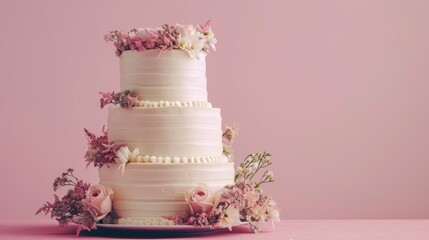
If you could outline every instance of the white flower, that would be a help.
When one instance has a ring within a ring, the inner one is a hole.
[[[252,218],[261,221],[261,220],[266,221],[264,220],[268,217],[266,208],[265,208],[261,206],[254,206],[256,207],[252,208]]]
[[[176,24],[176,30],[179,34],[179,47],[184,50],[187,51],[190,56],[198,60],[199,58],[199,53],[206,45],[207,39],[206,41],[206,36],[204,35],[200,32],[196,31],[195,27],[191,25],[184,25]]]
[[[269,209],[268,212],[268,216],[270,220],[271,218],[273,226],[274,228],[274,222],[279,222],[280,220],[280,214],[278,210],[274,209]]]
[[[266,176],[268,178],[273,178],[273,174],[274,175],[272,171],[267,171]]]
[[[188,37],[194,35],[195,35],[196,31],[195,27],[191,25],[186,25],[176,24],[176,30],[180,35],[182,37]]]
[[[271,199],[268,201],[268,206],[271,207],[273,207],[277,205],[275,201]]]
[[[179,44],[180,48],[187,51],[190,56],[194,58],[199,59],[199,52],[205,47],[206,41],[204,38],[204,35],[198,32],[194,32],[194,33],[195,34],[182,37],[179,40]]]
[[[221,220],[220,221],[220,226],[223,227],[228,227],[229,230],[232,230],[232,227],[236,225],[240,224],[240,217],[239,210],[235,208],[230,205],[230,206],[226,208],[223,212],[223,216]]]
[[[206,36],[207,41],[213,50],[216,50],[215,45],[217,43],[217,39],[214,37],[214,33],[212,31],[210,26],[207,31],[203,34]]]
[[[139,154],[139,149],[137,148],[134,149],[132,153],[130,151],[128,147],[129,146],[123,146],[116,152],[117,160],[121,161],[120,162],[120,166],[119,164],[118,170],[121,170],[122,174],[124,174],[125,167],[126,163],[127,163],[133,158],[135,159]]]

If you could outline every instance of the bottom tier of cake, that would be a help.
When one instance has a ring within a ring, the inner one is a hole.
[[[205,184],[213,193],[234,182],[234,165],[231,161],[226,163],[198,164],[187,163],[179,164],[164,164],[128,163],[123,174],[118,169],[118,165],[113,165],[99,169],[100,184],[110,188],[114,191],[113,200],[113,210],[123,222],[128,224],[132,222],[136,224],[143,224],[148,225],[153,224],[157,225],[161,221],[163,216],[167,216],[187,210],[189,206],[185,198],[186,193],[192,188],[201,184]]]

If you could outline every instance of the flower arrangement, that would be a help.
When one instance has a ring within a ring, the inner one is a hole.
[[[54,203],[46,202],[41,208],[37,210],[36,215],[44,212],[46,216],[49,213],[51,218],[55,218],[61,227],[70,223],[74,223],[78,225],[76,234],[78,237],[82,230],[90,231],[97,228],[95,224],[105,218],[112,211],[112,202],[111,197],[114,192],[110,189],[99,184],[90,186],[90,184],[78,179],[73,173],[75,170],[70,168],[60,176],[56,178],[53,184],[54,191],[56,191],[60,188],[68,186],[72,187],[67,192],[61,199],[54,193]]]
[[[262,184],[273,182],[273,173],[270,171],[265,171],[259,181],[253,182],[252,181],[258,171],[271,165],[270,154],[266,152],[248,155],[235,174],[235,184],[226,186],[221,190],[213,194],[209,190],[204,184],[198,185],[190,190],[186,196],[186,200],[190,206],[189,210],[184,212],[165,217],[165,219],[172,220],[177,224],[184,224],[202,226],[211,226],[215,228],[221,227],[222,228],[226,227],[230,228],[243,222],[249,222],[252,231],[256,233],[260,231],[262,227],[267,221],[279,222],[279,210],[274,200],[269,196],[264,195],[260,187]]]
[[[137,158],[140,152],[138,148],[135,148],[132,153],[125,144],[117,144],[113,142],[109,142],[107,135],[107,131],[103,125],[102,131],[102,135],[97,137],[96,135],[90,132],[86,129],[84,129],[88,142],[88,149],[85,155],[85,160],[87,163],[87,167],[92,163],[96,167],[102,168],[105,164],[108,168],[110,164],[119,163],[118,170],[121,170],[122,174],[124,174],[125,166],[130,160]]]
[[[105,105],[110,104],[114,104],[114,105],[118,104],[123,108],[130,109],[137,100],[137,97],[132,97],[131,95],[132,91],[130,90],[126,90],[124,91],[116,93],[114,92],[109,92],[103,93],[105,92],[100,92],[98,93],[102,96],[100,100],[100,108],[102,109]]]
[[[85,155],[85,160],[87,163],[87,167],[92,164],[96,167],[102,167],[105,165],[109,166],[109,164],[115,163],[117,158],[118,158],[117,153],[121,148],[125,146],[124,144],[117,144],[108,141],[107,131],[103,125],[102,131],[102,135],[97,137],[96,135],[90,132],[86,129],[84,129],[88,142],[88,149]]]
[[[215,51],[215,45],[217,41],[211,29],[210,25],[211,21],[207,20],[204,24],[195,26],[191,25],[183,25],[177,24],[172,26],[165,24],[160,28],[136,28],[126,33],[116,30],[110,32],[104,36],[105,42],[112,42],[116,48],[116,55],[119,56],[125,51],[131,50],[140,51],[144,51],[156,49],[162,51],[174,49],[181,49],[186,51],[193,58],[199,59],[199,52],[204,52],[208,53],[210,47]]]

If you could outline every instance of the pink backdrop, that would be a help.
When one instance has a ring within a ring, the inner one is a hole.
[[[98,91],[118,90],[118,60],[114,55],[112,46],[103,42],[102,35],[113,28],[125,30],[141,26],[158,26],[164,23],[200,23],[207,19],[213,19],[213,28],[218,39],[217,51],[208,56],[209,99],[214,106],[222,108],[223,122],[228,125],[236,122],[244,125],[235,144],[238,159],[255,150],[270,150],[273,155],[276,183],[266,187],[265,192],[272,194],[282,209],[282,218],[429,218],[429,26],[429,1],[258,1],[230,1],[222,3],[183,0],[179,1],[79,1],[0,1],[1,42],[0,47],[1,85],[0,104],[1,114],[0,219],[44,219],[33,214],[41,204],[52,197],[51,186],[53,179],[66,168],[73,167],[82,179],[97,182],[96,169],[85,169],[83,159],[87,144],[81,129],[99,130],[106,121],[107,111],[99,109]]]

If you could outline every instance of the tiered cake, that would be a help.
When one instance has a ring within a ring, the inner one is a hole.
[[[113,203],[113,210],[119,217],[118,223],[149,224],[169,224],[163,217],[190,209],[184,194],[197,184],[205,184],[213,193],[234,182],[234,165],[223,154],[220,108],[213,108],[207,99],[206,52],[202,49],[194,54],[182,49],[167,49],[162,52],[158,49],[139,51],[131,49],[126,49],[120,53],[120,85],[121,91],[132,90],[132,96],[138,97],[131,108],[110,107],[108,117],[108,141],[126,145],[133,153],[123,172],[118,171],[119,163],[99,169],[100,183],[114,190]]]
[[[54,192],[63,187],[69,188],[66,194],[60,198],[55,194],[53,202],[46,202],[36,213],[49,214],[63,226],[72,223],[78,224],[76,235],[83,230],[91,231],[98,227],[115,228],[129,228],[110,224],[140,225],[189,225],[215,228],[230,228],[247,222],[254,233],[259,232],[267,221],[277,222],[281,220],[276,202],[262,191],[261,185],[273,182],[273,173],[265,169],[272,164],[269,152],[258,152],[248,155],[234,172],[232,145],[237,127],[226,127],[222,132],[220,109],[212,107],[207,99],[206,58],[209,48],[214,50],[215,38],[208,21],[201,25],[164,25],[160,28],[133,29],[127,33],[112,31],[105,36],[105,40],[113,43],[120,58],[120,92],[101,92],[100,108],[110,104],[118,105],[109,108],[107,132],[103,126],[102,134],[98,136],[84,129],[88,142],[88,149],[85,155],[87,166],[92,165],[99,168],[100,184],[91,185],[74,176],[74,169],[69,168],[53,181]],[[157,229],[178,229],[165,226]],[[148,229],[141,226],[133,229]],[[257,176],[258,171],[263,173]]]

